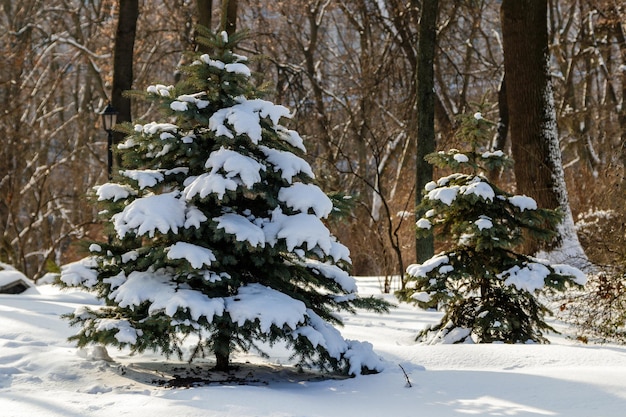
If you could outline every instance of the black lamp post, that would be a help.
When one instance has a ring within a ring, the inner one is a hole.
[[[102,115],[103,129],[108,133],[107,149],[108,163],[107,167],[108,171],[108,177],[110,181],[112,174],[112,168],[113,158],[112,154],[113,136],[112,130],[117,121],[118,111],[109,103],[105,109],[101,114]]]

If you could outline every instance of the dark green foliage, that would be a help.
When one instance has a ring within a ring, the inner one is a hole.
[[[557,211],[537,208],[534,200],[524,196],[515,196],[500,189],[489,181],[481,172],[511,164],[502,152],[477,152],[491,125],[477,112],[473,117],[467,117],[462,120],[459,136],[471,146],[470,150],[463,152],[455,150],[430,154],[427,159],[433,164],[467,172],[451,174],[427,185],[419,209],[427,214],[416,222],[418,235],[435,230],[436,236],[448,241],[451,248],[423,263],[409,266],[407,272],[409,277],[406,288],[397,294],[401,300],[414,302],[423,308],[442,308],[446,311],[440,323],[419,333],[418,339],[433,342],[455,343],[471,341],[486,343],[498,341],[513,343],[533,341],[546,342],[544,332],[552,329],[543,319],[550,311],[538,301],[536,295],[540,290],[563,291],[569,285],[577,286],[585,281],[584,275],[574,268],[564,265],[554,265],[516,252],[516,248],[529,236],[543,240],[550,240],[555,234],[554,228],[561,218]]]
[[[372,351],[355,359],[346,353],[357,347],[357,342],[345,341],[331,325],[342,325],[337,311],[354,312],[356,307],[385,312],[390,305],[378,299],[357,297],[355,281],[349,276],[350,261],[347,248],[338,243],[321,221],[334,211],[331,200],[316,186],[310,167],[301,156],[305,152],[299,135],[278,123],[279,118],[290,117],[286,108],[261,100],[262,93],[252,85],[246,59],[232,52],[241,36],[220,34],[201,39],[213,54],[189,56],[191,64],[181,69],[185,77],[177,86],[154,85],[132,96],[155,102],[164,113],[164,122],[120,126],[127,136],[119,149],[124,166],[111,182],[96,188],[111,240],[91,246],[92,257],[64,269],[61,280],[67,285],[79,285],[97,292],[109,307],[98,310],[87,310],[70,315],[71,322],[83,327],[73,339],[80,345],[99,343],[131,348],[135,353],[150,349],[193,359],[210,353],[215,355],[217,369],[227,370],[233,350],[263,352],[263,345],[285,342],[301,365],[358,373],[364,359],[370,369],[381,369]]]

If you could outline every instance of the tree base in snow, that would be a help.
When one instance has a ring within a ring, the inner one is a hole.
[[[339,380],[349,378],[345,375],[338,373],[320,372],[312,370],[305,370],[299,367],[291,366],[245,363],[231,365],[231,369],[227,372],[213,371],[215,363],[206,361],[191,364],[183,363],[133,363],[116,368],[125,376],[140,383],[161,386],[165,388],[186,388],[213,385],[242,385],[263,386],[275,383],[291,383],[296,384],[302,382],[319,381],[333,379]]]

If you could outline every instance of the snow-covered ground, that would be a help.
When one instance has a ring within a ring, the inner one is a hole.
[[[158,385],[179,373],[205,375],[209,365],[179,363],[151,354],[129,356],[128,352],[109,349],[113,362],[96,359],[97,351],[76,349],[66,338],[75,332],[59,315],[72,311],[79,305],[97,303],[91,295],[78,292],[63,292],[52,286],[41,286],[25,295],[0,295],[0,415],[4,417],[75,416],[121,417],[246,416],[289,416],[312,417],[347,416],[371,417],[392,416],[465,416],[470,415],[599,417],[624,416],[626,412],[626,347],[610,345],[581,345],[562,336],[551,335],[552,345],[418,345],[413,342],[416,330],[439,319],[439,313],[422,311],[407,305],[401,305],[386,316],[365,312],[346,317],[342,333],[346,338],[369,341],[388,364],[385,372],[349,379],[325,379],[297,373],[288,366],[288,352],[275,348],[268,360],[249,354],[235,357],[243,365],[238,374],[248,384],[220,383],[192,388],[169,388]],[[358,278],[360,292],[367,294],[379,294],[377,278]],[[409,388],[403,368],[411,384]]]

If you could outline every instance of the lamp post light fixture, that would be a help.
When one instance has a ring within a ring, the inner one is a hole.
[[[113,128],[117,121],[118,112],[109,102],[104,111],[101,113],[103,126],[104,130],[106,131],[108,136],[107,145],[107,155],[108,159],[107,161],[108,177],[110,181],[112,175],[112,171],[113,157],[112,153],[113,139]]]

